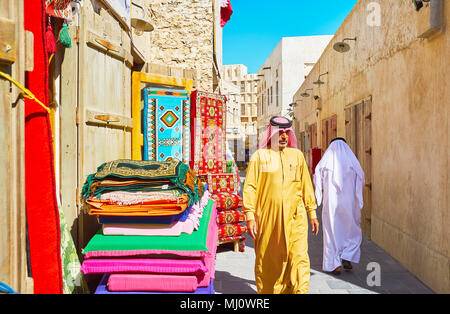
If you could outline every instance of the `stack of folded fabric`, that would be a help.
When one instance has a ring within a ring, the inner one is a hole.
[[[243,235],[247,232],[247,228],[245,224],[245,216],[241,210],[242,202],[239,194],[237,190],[237,177],[235,173],[229,173],[225,174],[208,174],[208,188],[212,195],[211,196],[217,203],[218,214],[217,221],[219,225],[218,240],[218,245],[232,242],[234,245],[234,250],[237,251],[244,252],[246,237]]]
[[[96,173],[89,176],[83,190],[83,195],[90,207],[89,214],[97,216],[102,228],[89,242],[83,251],[85,257],[82,267],[83,274],[104,274],[95,294],[135,293],[214,293],[213,282],[215,274],[215,258],[218,232],[216,202],[210,198],[210,191],[204,191],[201,183],[187,165],[173,158],[163,161],[142,161],[120,160],[106,163],[99,167]]]
[[[234,250],[236,251],[245,252],[245,243],[246,239],[244,235],[247,231],[247,228],[245,224],[245,216],[240,208],[240,202],[239,195],[232,193],[225,193],[212,194],[212,198],[217,201],[218,214],[217,215],[217,221],[219,225],[218,240],[219,245],[232,242],[234,243]]]

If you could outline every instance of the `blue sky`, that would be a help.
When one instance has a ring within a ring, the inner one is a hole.
[[[276,0],[230,0],[234,11],[231,19],[223,29],[223,64],[243,64],[247,66],[249,73],[256,73],[281,39],[283,37],[321,35],[333,35],[357,2],[357,0]]]

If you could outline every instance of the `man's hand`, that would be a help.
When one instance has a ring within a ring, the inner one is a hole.
[[[249,220],[248,222],[247,220],[247,225],[248,231],[250,235],[253,239],[255,239],[257,234],[257,228],[256,221],[254,220]]]
[[[312,233],[313,235],[317,235],[319,231],[319,222],[317,218],[312,218],[314,219],[310,219]]]

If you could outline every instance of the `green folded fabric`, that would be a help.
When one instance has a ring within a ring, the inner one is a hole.
[[[101,230],[91,239],[83,251],[84,254],[88,252],[107,251],[131,251],[142,250],[187,251],[209,251],[207,248],[207,240],[208,230],[211,218],[214,201],[210,199],[204,209],[202,217],[200,219],[199,229],[195,231],[190,235],[183,233],[179,236],[121,236],[103,235]]]
[[[131,180],[136,179],[149,181],[145,186],[137,184],[132,186],[106,188],[108,187],[102,187],[96,190],[94,196],[99,197],[99,195],[107,191],[127,191],[131,192],[140,191],[162,191],[165,189],[139,189],[139,187],[147,187],[152,185],[151,181],[159,181],[164,180],[169,182],[166,187],[182,189],[189,196],[190,202],[197,202],[200,198],[196,185],[194,191],[184,184],[189,170],[189,166],[174,158],[170,158],[165,161],[139,161],[124,159],[104,163],[97,168],[97,172],[88,176],[82,190],[82,194],[83,198],[88,199],[91,195],[91,186],[96,182],[104,180],[124,179]],[[161,186],[160,183],[154,186]]]

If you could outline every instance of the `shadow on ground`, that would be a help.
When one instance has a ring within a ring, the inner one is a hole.
[[[223,271],[216,271],[215,276],[214,286],[216,293],[225,294],[256,294],[256,284],[254,280],[242,279],[244,278],[233,276],[229,272]]]

